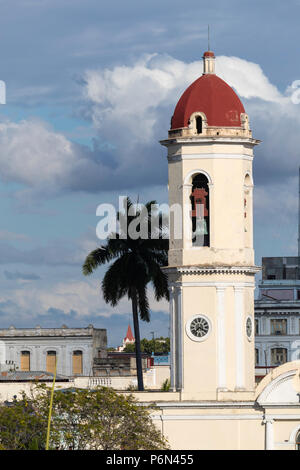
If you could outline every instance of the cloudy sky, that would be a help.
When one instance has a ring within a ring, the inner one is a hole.
[[[191,0],[185,5],[177,0],[143,2],[135,0],[105,2],[101,0],[0,0],[0,77],[7,85],[7,105],[0,105],[0,281],[0,327],[69,326],[86,326],[90,323],[97,327],[107,328],[110,346],[119,344],[131,319],[130,306],[126,299],[113,309],[105,304],[101,296],[100,285],[104,270],[100,270],[90,278],[82,277],[81,266],[86,254],[99,244],[95,231],[97,223],[96,208],[101,202],[117,203],[119,195],[130,195],[133,199],[167,201],[167,169],[166,152],[157,141],[166,137],[174,107],[184,89],[202,73],[201,55],[207,48],[207,23],[211,30],[211,47],[217,55],[216,72],[235,88],[245,105],[255,137],[263,141],[256,151],[254,166],[255,186],[255,237],[256,263],[260,264],[262,256],[296,255],[297,227],[298,168],[300,164],[300,95],[297,82],[300,78],[299,41],[300,0],[207,1]],[[142,325],[142,336],[168,334],[167,304],[154,302],[150,293],[152,320],[151,325]]]

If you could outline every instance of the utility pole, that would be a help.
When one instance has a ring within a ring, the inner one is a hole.
[[[299,166],[298,184],[298,279],[300,279],[300,168]]]
[[[153,345],[153,355],[155,355],[155,341],[154,332],[153,331],[149,333],[153,334],[152,335]]]

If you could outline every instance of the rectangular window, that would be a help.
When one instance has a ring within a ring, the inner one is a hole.
[[[259,363],[259,351],[256,347],[255,352],[255,364],[258,365]]]
[[[30,352],[28,351],[22,351],[21,354],[21,358],[20,367],[21,371],[30,371]]]
[[[53,373],[53,374],[55,373],[56,361],[56,352],[54,351],[48,351],[47,353],[46,364],[46,368],[47,372]]]
[[[271,350],[271,361],[272,365],[277,366],[287,362],[287,349],[283,348],[275,348]]]
[[[272,319],[271,322],[271,335],[286,335],[287,333],[287,320],[285,319]]]
[[[74,351],[73,354],[73,375],[79,375],[83,373],[83,370],[82,351]]]
[[[255,319],[255,335],[258,335],[259,333],[259,323],[258,319]]]

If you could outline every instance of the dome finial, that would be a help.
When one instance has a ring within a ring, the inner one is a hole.
[[[213,52],[209,50],[203,53],[203,74],[215,74],[215,57],[214,52]]]
[[[214,54],[210,49],[210,26],[208,23],[208,32],[207,30],[208,36],[208,49],[205,53],[204,51],[203,60],[204,61],[203,68],[203,74],[215,74],[215,58]]]

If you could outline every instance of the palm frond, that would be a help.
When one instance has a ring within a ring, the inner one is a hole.
[[[128,284],[128,280],[126,275],[128,263],[128,256],[130,256],[126,254],[119,258],[108,268],[105,274],[102,282],[102,286],[103,296],[106,303],[109,303],[113,306],[117,305],[120,299],[127,294],[130,287]]]
[[[102,246],[101,247],[94,250],[87,256],[82,268],[83,272],[84,275],[88,275],[92,273],[97,267],[103,264],[104,264],[112,259],[112,255],[110,251],[108,251],[106,247]]]

